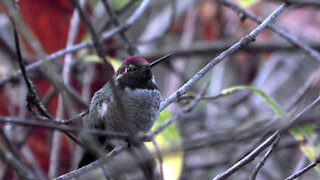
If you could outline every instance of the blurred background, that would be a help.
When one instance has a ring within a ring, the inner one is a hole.
[[[276,20],[273,32],[267,28],[257,36],[256,40],[223,60],[195,84],[182,96],[162,111],[153,129],[157,129],[163,123],[172,118],[178,119],[155,137],[162,154],[164,179],[212,179],[251,152],[276,130],[287,126],[289,121],[310,104],[319,97],[320,75],[319,63],[320,35],[320,3],[316,1],[287,1],[293,3]],[[9,123],[14,120],[25,121],[35,120],[42,122],[28,111],[26,97],[28,90],[22,77],[18,74],[19,69],[9,13],[15,19],[21,42],[23,60],[42,102],[52,116],[58,120],[68,119],[86,110],[95,91],[99,89],[110,79],[104,71],[102,61],[88,42],[92,39],[86,25],[76,12],[68,0],[22,0],[18,1],[2,0],[0,6],[0,146],[5,152],[12,153],[40,179],[52,179],[76,168],[83,149],[78,146],[64,134],[52,129],[19,123]],[[151,1],[138,18],[123,31],[105,39],[113,30],[128,21],[145,0],[80,0],[79,2],[90,20],[103,45],[105,55],[112,65],[108,70],[115,71],[126,57],[133,55],[141,56],[150,62],[169,53],[174,54],[171,59],[154,68],[154,74],[164,100],[177,90],[212,60],[258,26],[255,18],[266,18],[280,5],[281,1],[251,0],[172,0]],[[299,117],[299,124],[281,134],[280,140],[256,178],[260,180],[283,179],[306,166],[320,154],[319,133],[320,106],[315,106]],[[250,179],[254,169],[268,149],[266,149],[253,161],[233,174],[229,179]],[[5,158],[0,160],[0,179],[20,179]],[[299,179],[320,179],[320,171],[316,167]],[[82,126],[88,118],[84,116],[70,127]],[[311,52],[301,48],[302,44],[312,47]],[[226,94],[224,90],[232,87],[239,87]],[[146,143],[151,152],[155,151],[154,145]],[[111,11],[106,10],[105,1],[110,5]],[[295,39],[297,44],[288,41],[288,37]]]

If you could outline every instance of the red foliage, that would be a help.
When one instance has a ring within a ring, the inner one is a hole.
[[[31,0],[27,1],[20,1],[19,4],[21,13],[24,19],[33,33],[40,42],[42,46],[47,53],[51,53],[61,49],[65,48],[67,40],[70,20],[73,13],[73,8],[68,1],[62,0]],[[37,160],[45,171],[48,172],[50,157],[50,145],[47,131],[39,129],[32,130],[31,136],[28,139],[27,144],[31,147],[37,158]],[[34,83],[42,97],[47,91],[51,84],[45,79],[41,79]],[[51,100],[47,106],[49,111],[54,114],[57,108],[57,94]],[[66,156],[60,159],[64,162],[62,166],[58,166],[62,169],[69,169],[68,163],[64,163],[70,161],[70,156]],[[79,29],[78,41],[84,36],[85,28],[82,24]],[[64,148],[67,144],[63,143],[62,154],[68,154],[68,148]]]
[[[52,53],[58,50],[65,48],[67,40],[70,20],[73,13],[73,7],[67,0],[29,0],[27,1],[19,1],[20,13],[31,31],[40,42],[44,50],[48,53]],[[44,129],[35,128],[27,139],[27,143],[35,154],[38,162],[46,173],[48,171],[50,155],[50,138],[48,138],[48,132]],[[41,97],[46,94],[51,84],[44,78],[39,77],[35,83],[37,89]],[[70,151],[64,140],[61,154],[66,156],[61,158],[63,162],[61,164],[60,169],[69,169],[70,159]],[[49,111],[54,114],[57,108],[57,94],[51,100],[47,106]],[[82,39],[85,32],[85,26],[81,23],[79,30],[79,34],[77,38],[77,42]],[[1,114],[7,114],[7,107],[4,107],[5,103],[1,103],[0,108]],[[0,99],[5,100],[4,92],[0,91]],[[28,42],[24,42],[28,48],[29,47]],[[5,9],[1,4],[0,9]]]
[[[73,13],[73,8],[68,1],[64,0],[30,0],[26,1],[19,1],[20,11],[24,19],[27,23],[34,34],[39,40],[47,53],[51,53],[60,49],[65,48],[66,44],[69,27],[70,20]],[[81,39],[85,31],[85,27],[82,25],[80,28],[80,32],[77,40]]]
[[[34,128],[36,129],[33,129],[30,135],[27,140],[27,144],[29,145],[31,149],[34,153],[38,163],[42,167],[45,172],[47,172],[49,168],[49,160],[50,154],[49,143],[47,135],[47,131],[44,129]]]

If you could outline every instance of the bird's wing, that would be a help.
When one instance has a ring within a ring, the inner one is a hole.
[[[103,127],[98,127],[101,126],[99,125],[104,126],[103,119],[102,120],[103,115],[107,112],[108,104],[109,104],[111,95],[113,94],[112,89],[110,83],[107,83],[107,84],[95,93],[91,100],[91,102],[89,112],[89,122],[88,127],[91,128],[102,128],[103,130]]]

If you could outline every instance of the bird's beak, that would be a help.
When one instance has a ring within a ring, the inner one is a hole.
[[[167,54],[169,55],[166,55],[156,60],[149,64],[150,69],[151,68],[160,62],[166,59],[167,59],[173,55],[171,54]]]

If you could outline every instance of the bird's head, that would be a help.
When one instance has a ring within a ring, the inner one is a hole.
[[[151,69],[149,66],[150,63],[146,60],[140,57],[136,56],[131,56],[124,60],[123,63],[116,72],[116,76],[117,80],[124,79],[131,79],[144,80],[148,80],[152,78]]]
[[[146,60],[142,58],[137,56],[133,56],[129,57],[123,61],[123,63],[116,72],[116,78],[122,87],[130,86],[132,89],[139,88],[146,88],[143,86],[145,86],[151,83],[155,83],[153,75],[151,71],[151,68],[163,60],[168,58],[171,55],[168,55],[155,61],[151,63],[150,63]]]

